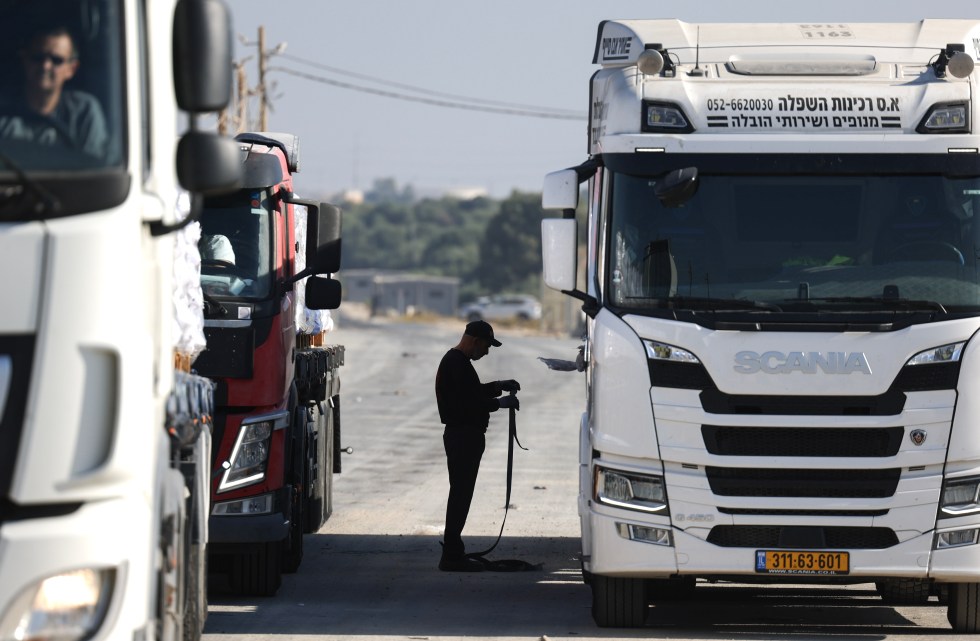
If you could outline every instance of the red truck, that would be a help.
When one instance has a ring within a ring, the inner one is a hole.
[[[298,169],[298,139],[290,134],[248,133],[237,136],[244,166],[244,188],[231,194],[205,200],[201,220],[201,281],[204,294],[206,348],[194,362],[195,372],[215,381],[213,469],[208,539],[210,573],[227,576],[230,589],[241,594],[272,595],[280,588],[282,572],[296,572],[303,557],[303,534],[317,531],[332,512],[332,475],[339,471],[340,431],[339,367],[344,363],[344,346],[324,344],[324,327],[302,311],[336,309],[340,302],[340,284],[328,276],[340,270],[340,210],[332,205],[299,199],[294,195],[292,176]]]

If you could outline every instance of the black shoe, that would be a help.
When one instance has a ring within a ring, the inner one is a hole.
[[[483,564],[478,561],[463,556],[455,557],[447,557],[445,556],[441,558],[438,566],[441,571],[452,572],[479,572],[484,570]]]

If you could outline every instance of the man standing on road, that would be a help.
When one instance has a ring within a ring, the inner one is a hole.
[[[497,398],[504,392],[516,392],[521,388],[517,380],[505,380],[482,384],[471,362],[486,356],[491,346],[499,347],[502,343],[495,339],[491,325],[483,320],[467,323],[464,334],[457,345],[448,351],[441,361],[436,376],[435,388],[440,419],[445,425],[443,440],[447,458],[450,486],[447,504],[444,543],[439,569],[445,571],[481,571],[484,567],[481,563],[466,556],[461,534],[468,514],[485,445],[485,435],[489,422],[489,414],[501,408],[519,409],[519,400],[513,395]]]

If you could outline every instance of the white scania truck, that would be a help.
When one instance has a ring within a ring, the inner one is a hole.
[[[565,215],[542,222],[545,283],[582,300],[588,318],[585,351],[586,409],[581,418],[580,497],[583,571],[593,593],[593,615],[599,626],[641,626],[653,601],[693,590],[697,579],[748,582],[874,582],[886,602],[922,602],[938,594],[955,632],[980,633],[980,270],[980,103],[974,62],[980,54],[980,21],[930,20],[907,24],[689,24],[674,20],[602,21],[595,46],[587,161],[545,178],[543,202]],[[587,181],[589,194],[584,279],[578,280],[576,214],[580,184]]]

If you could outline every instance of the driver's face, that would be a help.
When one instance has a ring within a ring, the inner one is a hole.
[[[39,37],[35,39],[24,53],[23,58],[27,83],[31,88],[45,92],[55,92],[60,90],[64,84],[74,76],[78,66],[71,38],[66,34]]]

